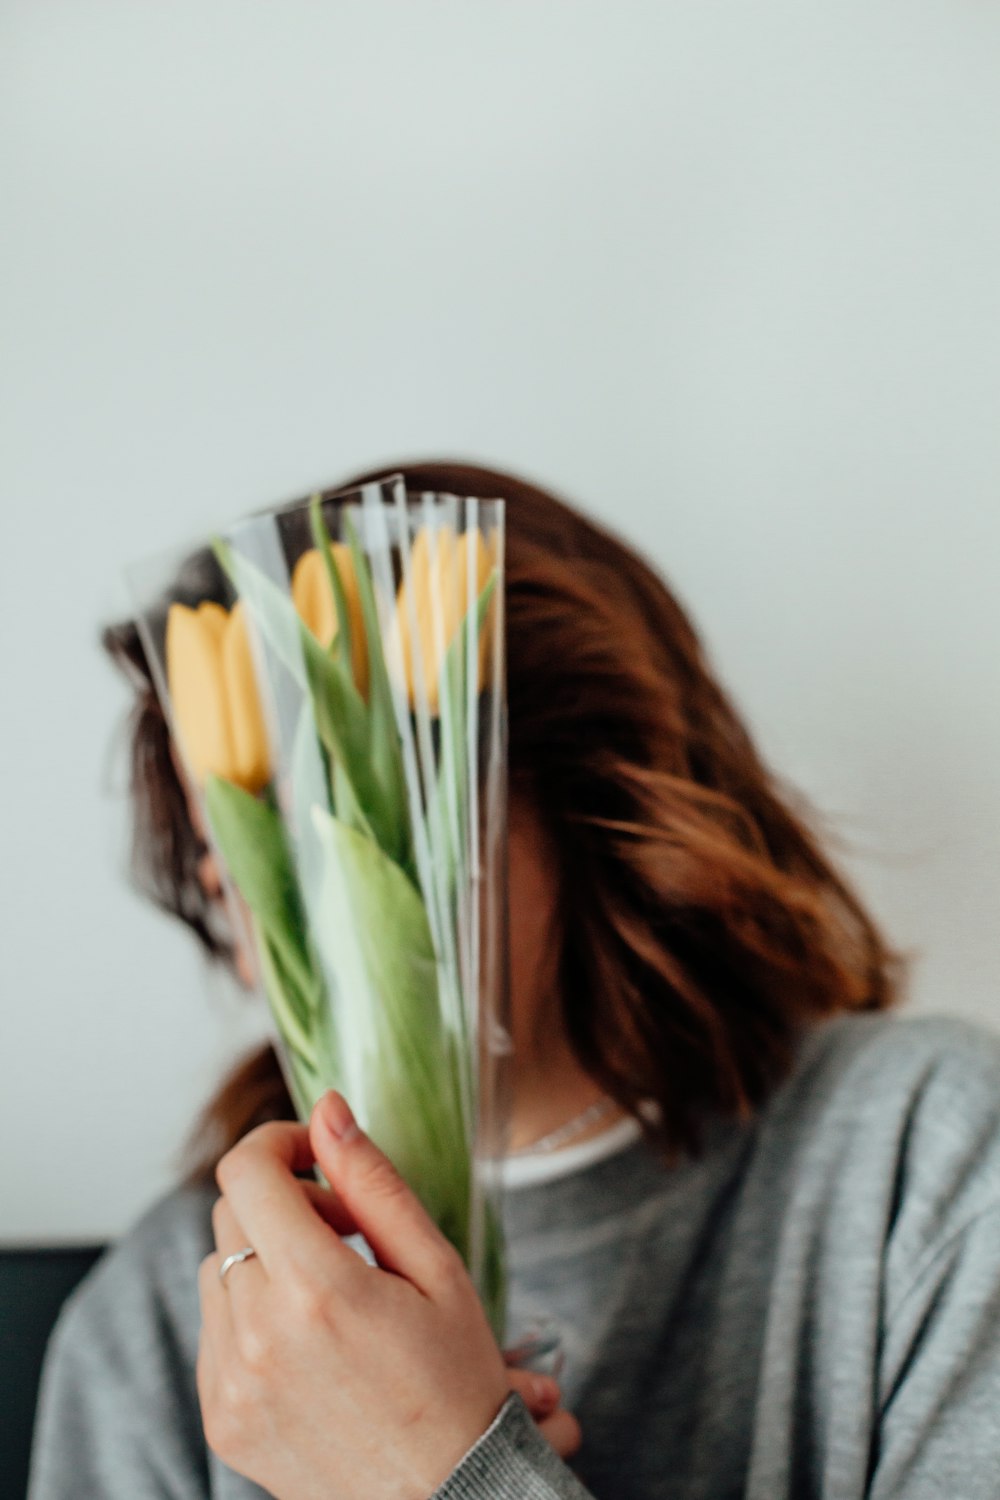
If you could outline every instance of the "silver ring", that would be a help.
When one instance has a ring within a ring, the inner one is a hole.
[[[256,1256],[257,1253],[254,1248],[248,1246],[227,1256],[220,1265],[218,1273],[220,1281],[224,1281],[225,1276],[233,1266]]]

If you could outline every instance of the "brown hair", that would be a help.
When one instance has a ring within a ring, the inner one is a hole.
[[[511,784],[531,796],[559,851],[563,928],[573,933],[560,958],[567,1035],[582,1066],[667,1152],[697,1147],[699,1121],[711,1113],[748,1117],[787,1070],[803,1027],[840,1011],[884,1008],[895,999],[897,963],[861,902],[821,849],[801,801],[779,787],[713,675],[691,623],[662,580],[627,544],[550,493],[505,474],[462,463],[414,463],[359,476],[350,483],[401,471],[409,488],[505,499],[507,508],[506,603]],[[222,955],[196,874],[198,850],[167,744],[166,730],[132,626],[105,631],[107,649],[146,676],[132,732],[136,867],[144,887],[192,928],[210,954]],[[206,1109],[194,1138],[192,1177],[208,1176],[218,1156],[258,1121],[294,1113],[273,1052],[268,1045],[237,1066]],[[638,1109],[650,1097],[660,1104],[661,1120],[653,1125]]]

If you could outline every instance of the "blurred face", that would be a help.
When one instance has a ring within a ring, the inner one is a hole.
[[[508,840],[510,923],[511,1022],[516,1060],[523,1063],[551,1050],[559,1025],[558,979],[561,937],[558,910],[558,864],[554,848],[541,821],[529,800],[512,793],[509,810]]]
[[[508,872],[510,915],[510,982],[511,1026],[516,1062],[536,1061],[552,1050],[559,1023],[557,985],[559,964],[558,869],[554,849],[529,799],[512,793],[509,805],[508,838]],[[206,848],[199,861],[198,876],[207,896],[212,900],[224,900],[223,884],[216,856]],[[246,940],[236,940],[235,966],[241,982],[250,989],[257,981],[254,953]],[[197,797],[188,793],[188,810],[195,833],[203,842],[207,835]]]
[[[197,869],[198,879],[207,897],[213,902],[223,902],[226,895],[218,861],[207,844],[207,831],[199,800],[192,792],[181,762],[171,741],[170,751],[181,784],[185,792],[188,816],[194,833],[203,846]],[[241,983],[247,988],[253,988],[258,980],[255,957],[249,938],[249,914],[233,887],[231,894],[233,900],[239,902],[242,908],[243,923],[242,932],[235,933],[233,957],[234,966]]]

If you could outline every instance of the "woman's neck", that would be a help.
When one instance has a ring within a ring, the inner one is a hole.
[[[508,1148],[511,1153],[523,1150],[573,1120],[595,1103],[606,1097],[604,1091],[580,1066],[568,1047],[564,1045],[554,1057],[549,1051],[544,1058],[516,1058]],[[603,1132],[624,1114],[618,1106],[573,1137],[574,1144],[583,1142]]]

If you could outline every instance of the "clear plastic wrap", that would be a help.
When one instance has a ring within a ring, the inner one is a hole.
[[[252,943],[290,1093],[302,1118],[329,1086],[344,1092],[362,1126],[392,1159],[469,1266],[499,1339],[504,1331],[503,1249],[495,1161],[504,1151],[507,1086],[506,720],[503,610],[504,506],[499,500],[407,493],[401,477],[240,520],[199,550],[137,566],[128,573],[139,628],[189,792],[227,879],[232,921]]]

